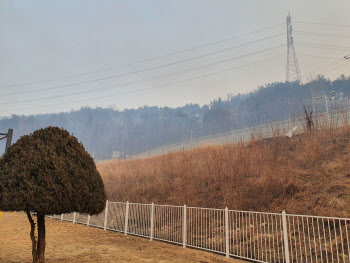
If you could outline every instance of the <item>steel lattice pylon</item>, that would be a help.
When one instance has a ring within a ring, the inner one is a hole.
[[[302,82],[302,80],[298,63],[294,45],[292,33],[292,29],[290,11],[286,19],[287,29],[287,58],[286,77],[286,81],[289,82],[297,81]]]

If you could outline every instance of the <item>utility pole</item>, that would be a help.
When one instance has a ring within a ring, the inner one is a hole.
[[[182,151],[184,151],[184,123],[183,121],[184,117],[188,117],[188,115],[183,113],[181,113],[177,116],[182,118]]]
[[[8,129],[7,138],[5,149],[5,154],[10,146],[11,146],[13,133],[13,129]]]
[[[182,128],[182,151],[184,151],[184,125]]]
[[[5,154],[10,146],[11,146],[13,133],[13,129],[8,129],[8,133],[0,133],[0,136],[5,136],[1,138],[0,139],[1,140],[6,138],[7,139],[5,147]]]
[[[192,140],[193,136],[192,135],[194,130],[195,132],[195,128],[191,129],[187,131],[190,133],[190,138],[191,150],[193,146],[192,144]]]
[[[326,108],[327,114],[329,111],[328,102],[327,95],[325,95],[325,100]]]
[[[286,80],[287,82],[291,81],[298,81],[302,84],[302,80],[299,67],[295,50],[293,38],[292,33],[292,29],[290,11],[286,19],[287,31],[287,59],[286,76]]]

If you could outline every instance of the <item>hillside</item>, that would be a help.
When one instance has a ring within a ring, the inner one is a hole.
[[[222,146],[208,146],[190,151],[171,153],[146,159],[136,160],[120,160],[108,161],[98,164],[98,168],[104,180],[109,200],[124,201],[181,205],[186,204],[192,206],[223,208],[227,206],[231,209],[280,212],[284,209],[289,213],[350,217],[350,126],[339,128],[329,128],[320,132],[291,137],[277,137],[266,140],[255,140],[247,144],[234,144]]]
[[[108,159],[112,158],[114,152],[119,152],[121,156],[137,154],[162,145],[190,139],[190,130],[193,134],[193,138],[210,135],[251,126],[287,119],[296,115],[300,116],[304,104],[310,111],[313,107],[318,113],[326,110],[325,95],[329,97],[328,106],[330,110],[338,107],[350,107],[350,77],[340,76],[337,80],[331,81],[322,77],[303,85],[297,82],[273,83],[262,86],[247,94],[228,95],[226,99],[217,98],[206,105],[190,104],[177,108],[145,106],[137,109],[130,109],[118,110],[116,104],[115,109],[94,108],[85,107],[75,111],[51,114],[44,114],[29,116],[13,116],[0,118],[0,131],[5,132],[9,127],[14,129],[14,142],[22,135],[28,134],[37,129],[52,126],[63,127],[78,138],[89,152],[97,160]],[[4,149],[3,141],[0,141],[0,149]],[[329,93],[335,91],[331,99]]]

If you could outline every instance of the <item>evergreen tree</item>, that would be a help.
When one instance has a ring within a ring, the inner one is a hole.
[[[40,129],[29,135],[22,136],[8,151],[0,160],[0,210],[7,211],[25,211],[31,225],[31,233],[33,262],[45,262],[45,215],[77,212],[85,214],[97,214],[103,211],[106,200],[106,196],[102,180],[93,160],[76,138],[70,135],[68,131],[55,127],[49,127],[44,129]],[[35,223],[31,213],[37,214],[38,238],[35,237]]]

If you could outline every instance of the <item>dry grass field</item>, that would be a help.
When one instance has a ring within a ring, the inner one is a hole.
[[[151,241],[139,237],[129,236],[114,232],[104,231],[100,229],[74,224],[70,222],[62,222],[52,219],[46,219],[46,226],[47,235],[46,246],[46,261],[49,263],[59,263],[63,262],[80,263],[94,263],[99,262],[103,263],[114,262],[177,262],[181,263],[186,262],[199,262],[204,263],[215,262],[219,263],[230,262],[243,262],[235,259],[227,259],[223,256],[213,254],[208,252],[191,249],[183,249],[182,247],[157,241]],[[0,263],[7,263],[15,262],[22,263],[31,262],[31,244],[29,235],[30,227],[25,213],[3,213],[0,222]]]
[[[285,209],[287,213],[292,213],[331,216],[350,217],[350,129],[348,125],[338,128],[330,125],[323,130],[292,137],[280,136],[270,139],[252,139],[250,143],[241,143],[221,146],[217,145],[203,147],[189,151],[169,153],[164,155],[138,160],[115,160],[98,163],[98,168],[104,181],[109,200],[120,201],[181,205],[185,204],[191,206],[222,208],[226,206],[230,209],[279,212]]]

